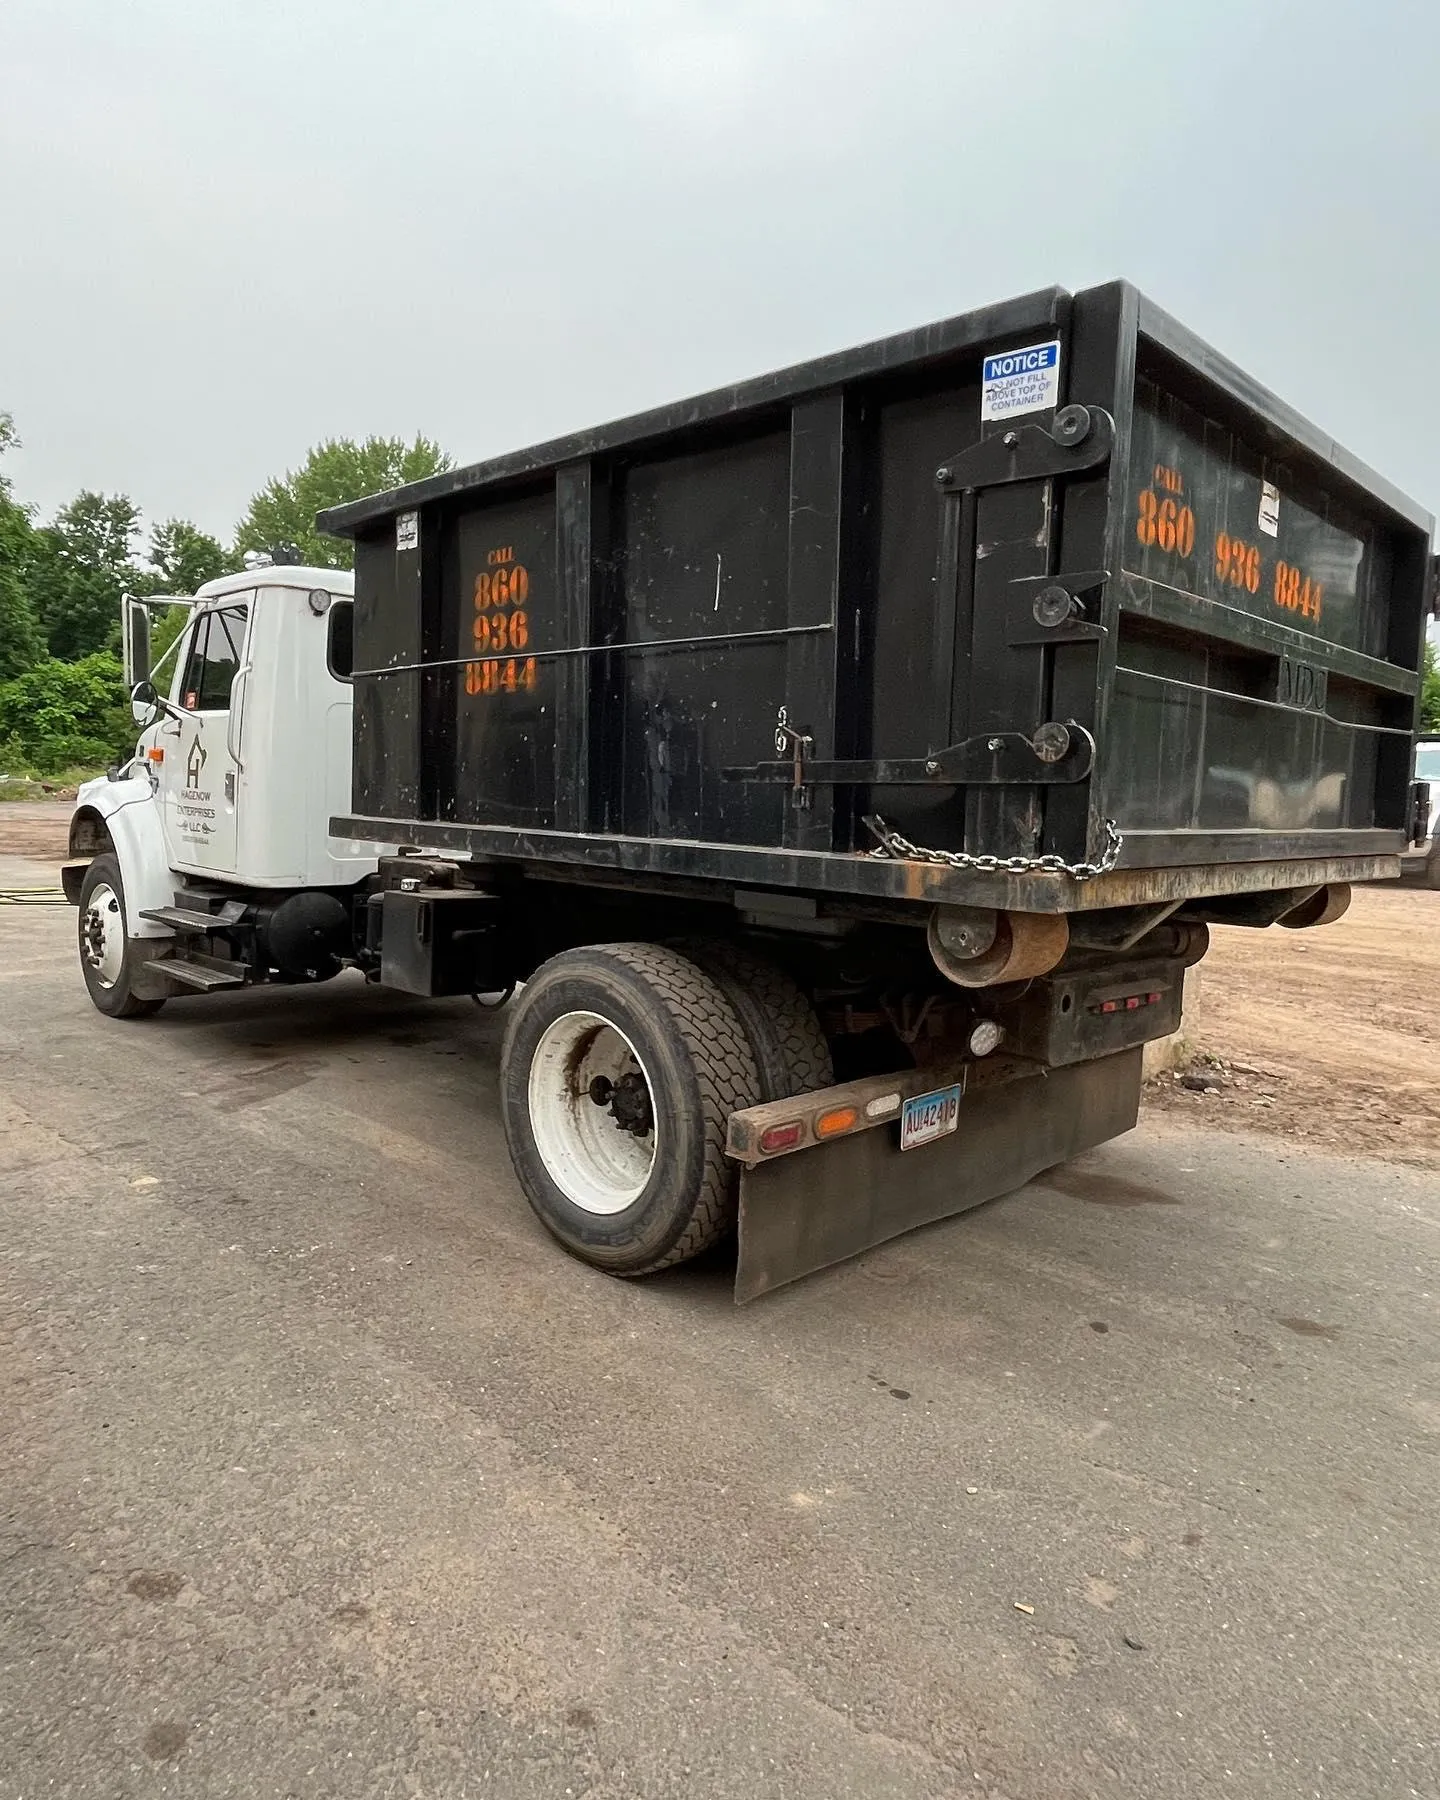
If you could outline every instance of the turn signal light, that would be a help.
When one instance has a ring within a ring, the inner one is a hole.
[[[147,749],[146,755],[149,761],[159,764],[163,762],[165,753],[163,747],[153,746]]]
[[[760,1137],[759,1144],[762,1152],[770,1154],[794,1148],[799,1144],[803,1135],[803,1124],[799,1120],[768,1128]]]
[[[858,1123],[859,1115],[857,1108],[853,1106],[844,1106],[827,1111],[818,1116],[814,1123],[814,1130],[817,1138],[823,1139],[844,1133],[850,1130]]]

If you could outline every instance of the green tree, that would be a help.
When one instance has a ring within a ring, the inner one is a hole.
[[[1429,732],[1440,732],[1440,655],[1433,640],[1427,640],[1424,652],[1423,677],[1421,696],[1421,730]]]
[[[136,732],[118,659],[106,651],[71,662],[47,659],[20,676],[0,684],[0,743],[16,746],[28,762],[44,774],[76,766],[96,766],[131,753]]]
[[[238,567],[238,559],[229,558],[217,540],[189,521],[171,518],[151,530],[149,561],[157,575],[157,591],[177,595],[193,595],[202,585]]]
[[[34,558],[34,530],[28,510],[13,499],[10,480],[0,473],[0,682],[13,678],[43,659],[46,645],[31,604],[29,594],[31,568]],[[11,415],[0,411],[0,455],[19,444]]]
[[[438,473],[451,467],[449,456],[435,443],[419,435],[408,445],[400,438],[334,439],[313,448],[300,468],[270,482],[252,498],[248,511],[236,529],[235,548],[239,554],[249,550],[270,552],[283,545],[297,549],[303,562],[321,567],[350,568],[353,562],[350,542],[321,536],[313,528],[317,512]]]
[[[32,603],[46,634],[52,657],[72,661],[113,645],[118,639],[120,598],[123,592],[145,584],[131,557],[139,529],[139,511],[128,497],[84,490],[36,535],[36,556],[33,566]]]
[[[191,610],[184,607],[173,607],[160,614],[152,615],[150,653],[152,671],[158,668],[191,618]],[[162,677],[156,681],[162,692],[168,692],[168,677]]]

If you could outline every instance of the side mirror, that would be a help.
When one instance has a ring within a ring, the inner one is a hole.
[[[144,602],[127,594],[123,599],[123,620],[122,643],[124,675],[127,682],[140,683],[149,675],[151,666],[150,655],[150,613]]]
[[[147,678],[136,681],[131,690],[132,716],[136,724],[142,728],[152,723],[162,708],[162,703],[153,682]]]

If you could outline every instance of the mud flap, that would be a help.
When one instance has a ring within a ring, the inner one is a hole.
[[[964,1211],[1020,1187],[1036,1175],[1133,1128],[1138,1118],[1143,1049],[1138,1048],[992,1087],[972,1086],[961,1102],[959,1130],[935,1143],[901,1153],[895,1123],[742,1169],[735,1302],[745,1302],[918,1227]]]

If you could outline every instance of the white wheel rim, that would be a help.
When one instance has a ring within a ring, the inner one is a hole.
[[[124,921],[119,899],[111,887],[103,882],[97,884],[90,894],[82,923],[82,954],[101,988],[112,988],[119,979],[124,959]]]
[[[654,1090],[647,1071],[629,1039],[613,1023],[590,1011],[576,1011],[554,1020],[542,1035],[531,1062],[528,1083],[528,1107],[535,1144],[547,1172],[571,1204],[600,1217],[621,1213],[638,1199],[649,1181],[656,1155]],[[591,1087],[598,1079],[613,1085],[638,1075],[649,1098],[651,1127],[642,1135],[617,1123],[615,1106],[591,1098]]]

